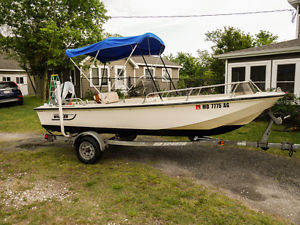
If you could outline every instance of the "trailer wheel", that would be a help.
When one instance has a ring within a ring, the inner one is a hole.
[[[84,136],[77,140],[75,144],[75,148],[78,159],[82,162],[86,164],[92,164],[96,162],[100,159],[102,155],[102,150],[101,152],[100,147],[96,140],[93,137],[89,136]]]

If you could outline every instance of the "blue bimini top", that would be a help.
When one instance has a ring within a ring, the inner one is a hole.
[[[165,48],[163,41],[157,36],[151,33],[147,33],[138,36],[124,37],[111,37],[104,40],[100,42],[87,46],[75,49],[67,49],[66,54],[69,58],[82,55],[86,55],[94,57],[97,55],[97,59],[104,63],[117,60],[124,58],[129,57],[133,49],[135,49],[132,56],[145,55],[161,55]],[[135,48],[136,45],[138,46]]]

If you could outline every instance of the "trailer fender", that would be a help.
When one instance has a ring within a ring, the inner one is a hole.
[[[104,151],[107,146],[102,137],[96,132],[92,131],[89,131],[81,133],[75,137],[73,144],[75,146],[77,141],[78,141],[84,136],[89,136],[95,139],[99,145],[101,151]]]

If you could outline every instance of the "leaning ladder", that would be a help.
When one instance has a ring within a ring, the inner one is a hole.
[[[57,86],[56,82],[59,81],[60,81],[59,76],[58,74],[53,74],[53,76],[52,74],[50,78],[49,93],[48,100],[48,104],[50,104],[50,101],[54,98],[54,94],[55,90],[57,87]]]

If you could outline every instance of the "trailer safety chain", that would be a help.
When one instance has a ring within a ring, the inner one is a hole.
[[[281,150],[285,151],[285,150],[289,151],[289,156],[292,157],[295,151],[296,152],[295,148],[294,150],[294,145],[292,143],[288,142],[282,142],[281,145]]]
[[[294,150],[293,145],[294,144],[289,143],[286,144],[289,144],[290,148],[289,149],[289,156],[292,157],[295,151],[296,153],[296,150]]]

